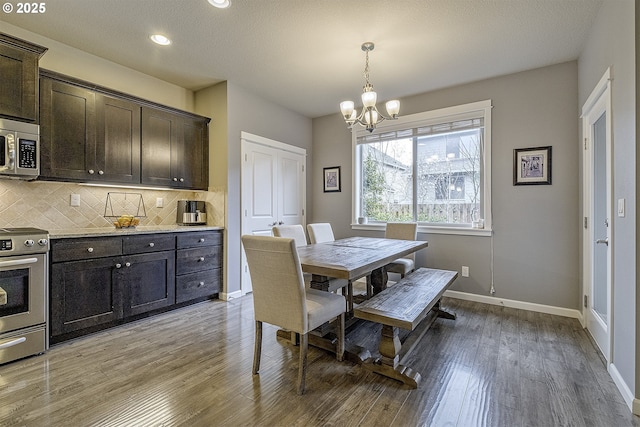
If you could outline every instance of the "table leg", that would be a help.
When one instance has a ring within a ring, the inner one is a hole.
[[[373,296],[383,291],[387,287],[388,275],[385,267],[381,267],[372,271],[370,277],[370,282],[373,289]]]

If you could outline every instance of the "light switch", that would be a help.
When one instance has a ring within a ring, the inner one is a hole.
[[[70,206],[75,207],[79,207],[80,205],[80,195],[78,194],[74,194],[72,193],[70,197]]]
[[[618,200],[618,205],[617,209],[618,217],[625,217],[625,199],[623,198],[619,199]]]

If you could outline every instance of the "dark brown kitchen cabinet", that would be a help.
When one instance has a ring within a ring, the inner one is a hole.
[[[220,292],[222,281],[222,230],[207,230],[172,233],[144,233],[119,236],[52,239],[50,255],[51,264],[50,287],[51,302],[50,306],[51,342],[55,343],[186,304],[213,297]]]
[[[208,119],[200,117],[194,117],[150,107],[142,107],[142,184],[179,188],[208,189]]]
[[[52,240],[51,257],[51,338],[53,342],[77,335],[95,330],[101,326],[109,326],[137,315],[172,306],[175,302],[175,235],[169,235],[173,242],[170,250],[163,250],[163,245],[158,246],[159,251],[155,251],[155,246],[148,247],[147,253],[128,253],[128,249],[137,246],[124,243],[128,237],[81,238]]]
[[[140,105],[128,100],[111,97],[87,88],[45,76],[41,78],[41,178],[48,179],[127,184],[136,184],[140,182]]]
[[[219,293],[222,285],[222,231],[205,231],[199,232],[181,233],[177,235],[176,268],[176,302],[178,303]]]
[[[39,58],[46,52],[47,48],[1,33],[0,35],[0,116],[31,122],[38,123],[38,84]]]

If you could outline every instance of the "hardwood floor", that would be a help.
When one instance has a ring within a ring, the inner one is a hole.
[[[46,354],[0,366],[0,426],[439,426],[640,426],[640,418],[632,416],[604,367],[600,357],[577,320],[453,299],[443,299],[443,306],[459,316],[455,321],[438,318],[415,348],[407,363],[423,375],[419,388],[415,390],[349,362],[337,362],[331,354],[310,347],[306,395],[296,396],[298,348],[276,337],[276,328],[265,324],[261,375],[251,375],[254,329],[252,298],[248,296],[228,302],[215,301],[202,303],[52,347]]]

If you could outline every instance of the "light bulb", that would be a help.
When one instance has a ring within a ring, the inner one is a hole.
[[[351,117],[354,112],[354,102],[352,101],[344,101],[340,103],[340,109],[342,114],[345,118],[346,121],[348,119],[347,118]]]
[[[394,118],[399,114],[400,102],[397,100],[391,100],[386,103],[386,109],[388,114]]]
[[[377,93],[374,91],[369,91],[367,92],[363,92],[362,94],[362,98],[363,106],[366,108],[372,107],[376,105],[377,99]]]

